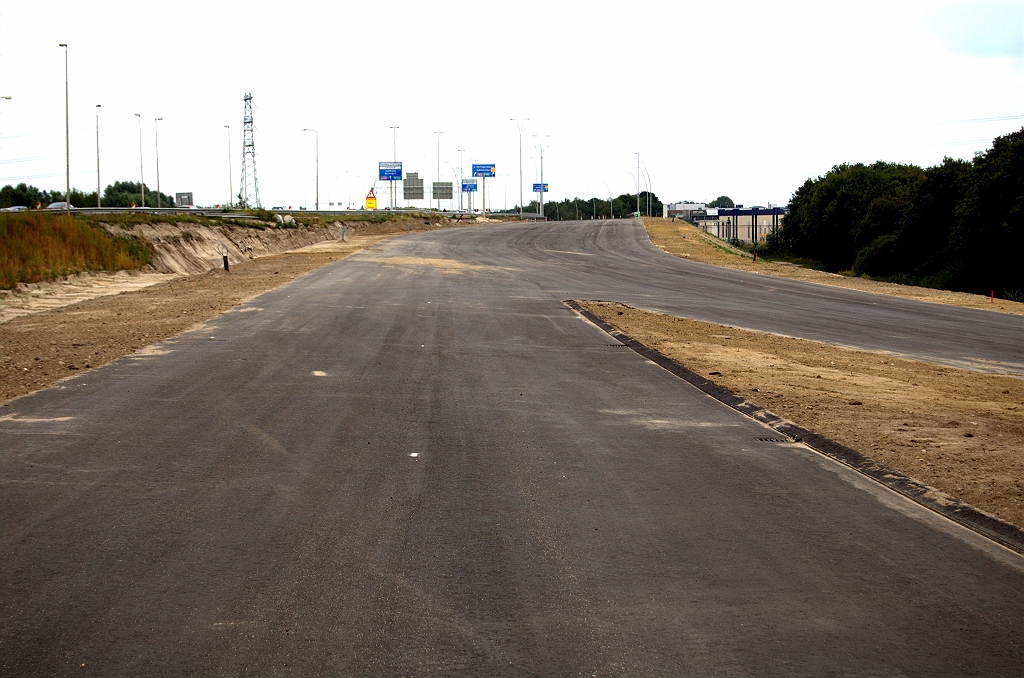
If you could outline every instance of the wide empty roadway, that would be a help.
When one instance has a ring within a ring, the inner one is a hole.
[[[1010,365],[1019,361],[1020,320],[728,272],[675,259],[653,248],[637,223],[623,221],[483,227],[419,234],[385,242],[251,301],[196,330],[0,408],[0,671],[7,674],[314,674],[879,675],[1019,675],[1024,661],[1024,558],[940,517],[798,444],[791,444],[630,351],[559,303],[567,297],[612,299],[710,319],[871,347],[901,333],[902,351],[949,362]],[[971,324],[989,328],[974,345]]]

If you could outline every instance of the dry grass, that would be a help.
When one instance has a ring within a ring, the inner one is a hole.
[[[0,289],[14,289],[18,283],[32,283],[86,271],[113,271],[141,268],[149,262],[150,252],[136,239],[112,237],[103,229],[66,214],[38,212],[32,212],[0,214]]]

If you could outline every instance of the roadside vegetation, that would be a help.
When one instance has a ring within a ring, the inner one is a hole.
[[[106,230],[83,219],[59,213],[29,212],[0,214],[0,289],[15,289],[19,283],[33,283],[87,271],[138,269],[150,263],[152,254],[146,241],[133,236],[111,236]]]
[[[38,205],[43,208],[54,202],[63,202],[66,198],[64,191],[48,191],[23,183],[15,185],[6,185],[0,189],[0,208],[19,206],[34,208]],[[128,207],[142,205],[142,195],[140,182],[128,182],[118,181],[105,187],[101,201],[103,207]],[[78,208],[97,207],[97,191],[86,192],[73,188],[70,193],[71,206]],[[145,184],[145,205],[156,208],[158,202],[158,194]],[[160,192],[159,197],[159,204],[164,207],[174,207],[174,197]]]
[[[805,265],[816,263],[825,269],[889,282],[995,296],[1014,301],[1024,301],[1024,129],[995,139],[991,148],[968,161],[946,158],[941,164],[928,168],[892,163],[839,165],[817,179],[808,179],[793,195],[778,236],[762,254],[777,255]]]
[[[596,197],[586,198],[566,198],[560,201],[544,203],[544,216],[552,220],[603,219],[628,217],[637,211],[637,194],[623,194],[613,199],[610,206],[609,200]],[[656,195],[643,190],[640,194],[640,212],[646,216],[661,216],[663,209],[663,203]],[[538,214],[540,207],[538,201],[533,200],[524,207],[524,211]]]

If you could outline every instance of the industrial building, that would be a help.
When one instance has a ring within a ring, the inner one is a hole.
[[[688,221],[692,221],[695,213],[703,213],[706,209],[706,204],[702,203],[694,203],[679,202],[677,203],[663,204],[663,218],[679,218]]]
[[[707,208],[702,213],[694,211],[688,220],[706,232],[728,241],[735,239],[745,243],[765,243],[769,235],[776,233],[786,212],[786,208],[777,206],[744,208],[739,206],[732,208]]]

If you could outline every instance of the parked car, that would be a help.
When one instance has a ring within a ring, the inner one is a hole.
[[[52,203],[45,208],[47,210],[65,210],[71,207],[67,202],[62,201]]]

